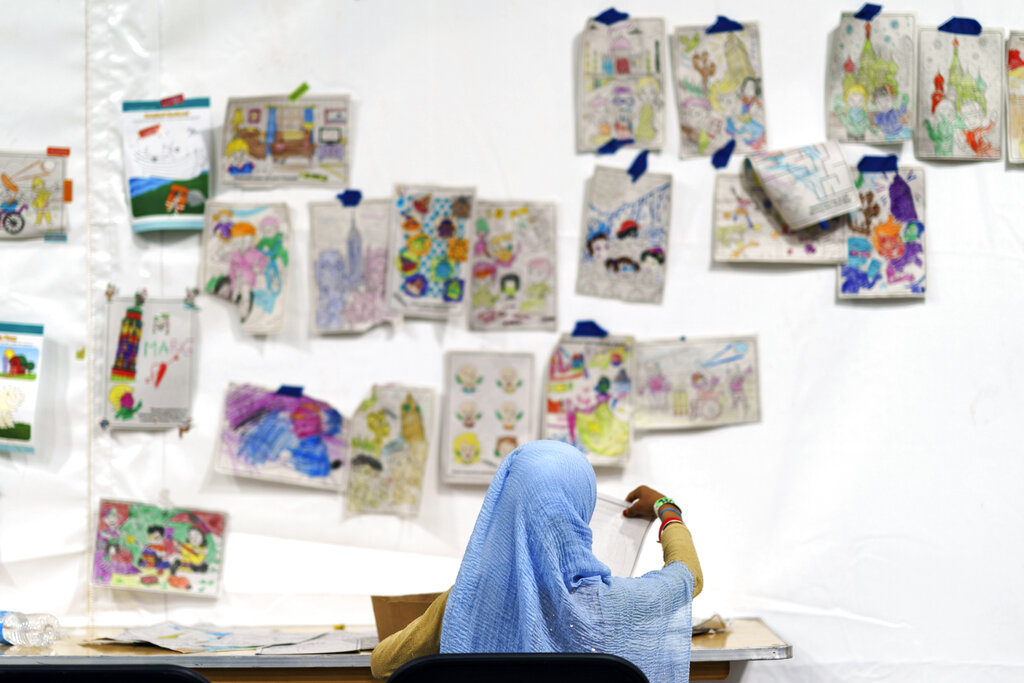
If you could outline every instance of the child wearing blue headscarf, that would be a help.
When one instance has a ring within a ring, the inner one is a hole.
[[[620,655],[636,664],[653,683],[688,679],[691,627],[691,600],[701,590],[702,576],[690,534],[681,521],[677,507],[651,488],[640,486],[626,497],[633,505],[623,513],[632,517],[655,516],[655,502],[660,503],[665,568],[634,578],[611,577],[609,569],[593,555],[590,522],[596,503],[596,480],[592,466],[576,448],[558,441],[537,441],[523,445],[504,458],[489,487],[453,588],[438,598],[422,616],[378,645],[371,658],[372,675],[383,679],[407,661],[426,654],[480,652],[599,652]]]

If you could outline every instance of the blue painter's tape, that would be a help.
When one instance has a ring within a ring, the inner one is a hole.
[[[627,171],[631,177],[634,183],[647,171],[647,163],[649,152],[645,150],[638,154]]]
[[[896,172],[898,159],[896,155],[888,155],[884,156],[865,156],[858,162],[857,167],[858,171],[862,173],[883,172]]]
[[[630,14],[617,11],[614,7],[610,7],[594,18],[597,21],[606,25],[611,25],[628,18]]]
[[[743,25],[733,20],[719,14],[714,24],[705,29],[705,34],[710,34],[727,32],[740,31],[744,29]]]
[[[966,35],[980,35],[982,28],[980,23],[976,19],[961,17],[953,17],[937,29],[940,31],[950,33]]]
[[[607,155],[613,154],[623,147],[634,143],[634,139],[628,139],[622,140],[618,139],[610,140],[598,149],[598,154]]]
[[[303,387],[297,386],[282,385],[276,392],[277,395],[292,397],[297,398],[301,398],[303,394]]]
[[[871,21],[882,9],[881,5],[866,3],[861,8],[853,17],[859,19],[866,21]]]
[[[592,320],[582,320],[576,322],[572,334],[573,337],[594,337],[603,338],[608,336],[608,332]]]
[[[358,190],[350,189],[335,196],[341,201],[342,205],[346,207],[353,207],[358,206],[362,198],[362,193]]]
[[[680,336],[680,341],[685,342],[686,340],[686,336]]]
[[[728,164],[736,144],[735,139],[731,139],[719,149],[713,153],[711,160],[712,165],[718,169],[725,168]]]

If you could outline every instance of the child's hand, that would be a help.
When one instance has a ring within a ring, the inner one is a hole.
[[[630,492],[626,497],[626,501],[633,504],[623,511],[624,516],[629,517],[639,517],[654,518],[653,504],[665,495],[649,487],[642,485]]]

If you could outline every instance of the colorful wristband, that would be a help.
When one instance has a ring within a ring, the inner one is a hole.
[[[673,499],[666,497],[662,497],[655,501],[653,505],[653,511],[655,516],[658,516],[659,510],[662,505],[669,504],[676,505],[677,509],[678,507]]]

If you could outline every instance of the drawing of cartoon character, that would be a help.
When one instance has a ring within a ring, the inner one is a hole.
[[[521,420],[524,414],[523,411],[520,411],[515,403],[511,402],[505,402],[500,409],[495,411],[495,415],[501,424],[502,428],[506,430],[514,430],[519,420]]]
[[[481,450],[480,444],[477,435],[472,432],[465,432],[454,439],[453,446],[454,456],[457,461],[463,464],[470,465],[479,461]]]
[[[464,365],[457,370],[455,380],[464,393],[474,393],[483,381],[483,377],[480,376],[475,366],[469,365]]]
[[[741,408],[743,416],[749,412],[749,402],[744,387],[745,381],[748,376],[752,374],[753,366],[748,366],[744,371],[737,368],[729,374],[729,388],[732,400],[731,407],[734,409]]]
[[[182,590],[187,590],[191,588],[191,584],[187,578],[176,574],[180,571],[199,573],[207,573],[209,566],[206,560],[209,552],[209,546],[206,534],[199,526],[193,525],[188,530],[186,534],[186,540],[180,544],[178,551],[179,555],[172,563],[168,580],[168,585]]]
[[[518,442],[517,437],[509,435],[504,435],[497,438],[494,453],[494,457],[500,460],[508,455],[518,447]]]
[[[605,262],[610,248],[609,238],[607,232],[603,231],[598,231],[588,237],[586,244],[586,250],[587,254],[594,262],[601,263]]]
[[[726,114],[726,132],[749,148],[757,150],[764,146],[765,139],[765,127],[752,115],[758,105],[752,104],[750,110],[745,112],[738,93],[734,91],[722,92],[718,97],[720,107]],[[735,111],[735,116],[731,115]]]
[[[499,284],[502,295],[507,299],[514,299],[519,291],[520,287],[520,277],[512,272],[503,276],[500,281]]]
[[[691,384],[698,394],[691,404],[691,418],[712,421],[718,418],[722,410],[722,406],[714,395],[719,381],[719,377],[713,377],[709,380],[704,374],[698,372],[691,375]]]
[[[671,383],[660,367],[660,364],[655,361],[652,361],[646,364],[645,369],[647,373],[646,384],[647,382],[646,393],[648,406],[655,408],[666,408],[668,404],[667,401],[671,388]]]
[[[662,280],[663,276],[662,272],[665,259],[664,251],[659,247],[652,247],[641,252],[639,269],[641,273],[641,279],[648,284],[660,284]]]
[[[472,401],[465,401],[460,404],[456,417],[466,429],[472,429],[477,421],[482,417],[482,412],[479,411],[477,405]]]
[[[654,119],[656,108],[660,106],[660,88],[657,79],[648,76],[639,79],[636,85],[638,98],[642,104],[641,105],[635,138],[637,143],[644,144],[654,141],[657,135],[657,131],[654,126]]]
[[[903,282],[914,282],[914,276],[903,271],[909,265],[923,266],[923,262],[921,258],[923,247],[916,239],[917,235],[917,224],[909,224],[915,226],[913,230],[914,240],[905,242],[901,234],[901,225],[890,215],[888,220],[874,228],[873,237],[873,244],[878,253],[887,260],[886,269],[886,277],[887,283],[892,284]]]
[[[542,256],[528,262],[527,278],[529,283],[526,290],[526,297],[521,306],[521,312],[544,312],[547,307],[547,298],[551,292],[552,265],[550,261]]]
[[[993,121],[987,120],[983,104],[973,100],[962,102],[961,109],[961,115],[964,126],[963,131],[965,145],[978,157],[993,156],[993,144],[984,138],[985,134],[992,130],[995,124]]]
[[[505,393],[511,394],[515,392],[518,388],[522,386],[522,380],[519,376],[516,368],[510,366],[502,369],[496,382],[497,386],[502,389]]]
[[[640,270],[640,264],[631,258],[627,257],[618,257],[620,258],[606,260],[605,267],[607,272],[620,275],[623,279],[630,280],[634,279]]]
[[[235,176],[252,174],[254,170],[254,165],[250,152],[250,148],[248,142],[241,138],[234,138],[227,145],[225,149],[225,153],[228,159],[228,171],[230,175]]]
[[[843,96],[843,103],[846,107],[835,106],[834,110],[847,132],[848,141],[863,141],[870,122],[866,109],[867,93],[863,86],[855,82],[850,84],[845,88]]]
[[[879,128],[886,137],[886,140],[897,140],[906,137],[901,119],[907,112],[908,95],[904,93],[901,99],[901,105],[899,109],[894,108],[892,86],[887,83],[883,83],[876,88],[872,98],[876,111],[871,116],[872,123]]]
[[[34,194],[31,205],[36,211],[36,220],[35,225],[39,226],[44,218],[47,224],[52,226],[52,218],[48,207],[50,197],[52,193],[46,186],[42,178],[35,178],[32,182],[32,190]]]
[[[842,280],[841,291],[847,294],[856,294],[862,289],[871,290],[880,279],[881,263],[876,259],[872,258],[872,245],[870,241],[861,237],[850,237],[848,241],[848,256],[847,263],[841,266],[841,276]]]
[[[138,562],[143,575],[140,579],[141,583],[149,585],[158,583],[163,570],[171,568],[170,559],[175,554],[175,544],[173,538],[173,530],[169,530],[161,525],[150,525],[147,529],[147,544],[143,549]]]
[[[280,269],[287,267],[289,259],[288,251],[283,247],[284,235],[280,230],[277,218],[271,215],[263,218],[259,223],[261,238],[256,245],[256,250],[262,254],[266,260],[263,271],[264,287],[253,292],[252,305],[256,305],[263,309],[265,313],[269,314],[273,312],[276,300],[283,290],[283,278]]]
[[[704,155],[714,137],[710,131],[711,103],[705,98],[690,97],[681,103],[681,117],[680,128],[685,139],[697,146],[699,154]]]
[[[489,254],[496,261],[496,265],[503,267],[510,267],[514,262],[517,252],[517,246],[511,233],[504,233],[491,239],[488,245]]]
[[[613,93],[612,103],[615,108],[616,116],[614,123],[615,138],[622,140],[627,140],[634,139],[632,116],[632,109],[634,104],[634,100],[630,88],[623,86],[616,86]]]

